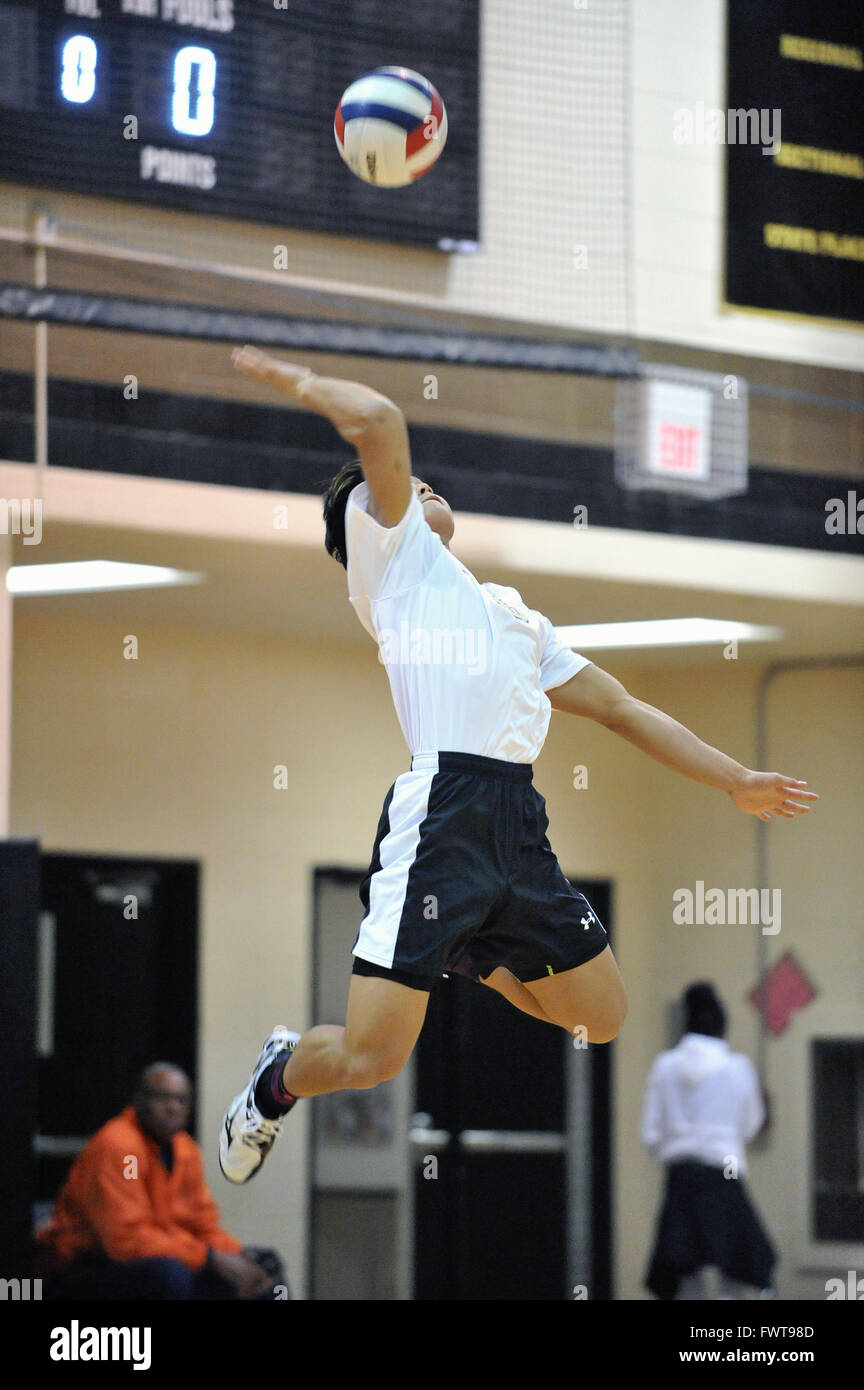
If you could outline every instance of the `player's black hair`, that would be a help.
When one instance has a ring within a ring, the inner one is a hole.
[[[325,524],[325,548],[329,554],[347,569],[347,547],[345,533],[345,512],[350,492],[363,481],[363,473],[359,460],[354,459],[344,465],[330,481],[324,498],[323,513]]]
[[[690,985],[683,994],[684,1028],[685,1032],[702,1034],[715,1037],[724,1037],[726,1029],[726,1013],[723,1005],[711,984],[707,982],[697,982]]]

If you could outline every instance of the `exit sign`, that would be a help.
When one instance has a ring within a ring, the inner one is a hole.
[[[644,382],[644,460],[648,472],[656,476],[686,480],[707,480],[710,472],[711,390],[660,381]]]

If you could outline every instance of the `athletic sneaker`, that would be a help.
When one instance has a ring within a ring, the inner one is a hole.
[[[279,1025],[268,1036],[257,1059],[247,1086],[233,1101],[224,1117],[220,1137],[219,1162],[223,1174],[231,1183],[240,1184],[248,1182],[261,1167],[281,1131],[285,1115],[275,1119],[264,1118],[255,1102],[255,1089],[259,1078],[266,1067],[273,1063],[279,1053],[291,1053],[301,1036]]]

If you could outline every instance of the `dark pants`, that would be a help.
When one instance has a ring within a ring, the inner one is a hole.
[[[706,1267],[718,1268],[727,1279],[763,1290],[771,1285],[776,1253],[751,1202],[743,1179],[725,1179],[723,1170],[692,1160],[682,1160],[668,1164],[665,1196],[658,1223],[653,1253],[645,1284],[658,1299],[674,1300],[681,1279]]]
[[[174,1258],[155,1257],[119,1262],[96,1256],[84,1256],[48,1282],[44,1294],[46,1300],[118,1301],[123,1300],[230,1300],[238,1298],[234,1286],[210,1269],[192,1270]],[[276,1252],[251,1249],[244,1252],[263,1266],[274,1281],[271,1289],[259,1297],[259,1301],[270,1301],[275,1297],[274,1288],[287,1289],[283,1268]]]

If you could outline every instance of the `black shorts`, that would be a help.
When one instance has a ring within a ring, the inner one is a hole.
[[[403,974],[413,987],[431,989],[445,974],[458,973],[482,980],[501,964],[523,983],[563,972],[587,962],[605,949],[609,938],[587,901],[566,879],[545,835],[548,825],[544,800],[532,785],[532,767],[468,754],[444,752],[414,755],[411,770],[397,778],[385,799],[369,869],[359,891],[366,912],[354,947],[354,956],[380,969],[370,972],[358,965],[358,973]]]

